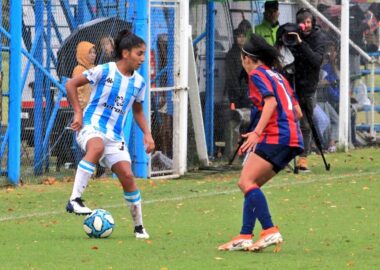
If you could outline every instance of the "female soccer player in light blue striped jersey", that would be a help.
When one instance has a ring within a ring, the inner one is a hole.
[[[122,30],[115,40],[115,54],[117,61],[99,65],[69,80],[66,85],[67,94],[74,111],[74,117],[71,126],[77,133],[77,141],[80,147],[85,151],[85,155],[78,165],[72,193],[66,207],[67,212],[85,215],[92,212],[83,202],[81,197],[94,171],[97,162],[106,167],[110,168],[117,176],[123,188],[125,198],[134,222],[136,238],[146,239],[150,237],[144,228],[142,220],[141,197],[140,192],[135,183],[131,167],[131,161],[123,133],[125,123],[128,112],[132,109],[135,120],[144,134],[144,143],[147,154],[154,150],[155,144],[145,118],[142,105],[146,89],[146,84],[143,77],[136,71],[144,61],[144,57],[146,50],[145,41],[127,30]],[[92,90],[88,104],[82,111],[78,99],[76,89],[86,83],[90,83]]]

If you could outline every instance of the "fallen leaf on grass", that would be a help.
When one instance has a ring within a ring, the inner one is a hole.
[[[49,177],[45,179],[42,181],[42,184],[47,185],[53,185],[57,183],[57,180],[53,177]]]
[[[151,180],[149,182],[152,187],[155,187],[156,185],[155,181]]]
[[[62,182],[68,183],[69,182],[74,182],[74,177],[64,177],[62,180]]]
[[[93,250],[97,250],[100,249],[96,246],[92,246],[91,249]]]

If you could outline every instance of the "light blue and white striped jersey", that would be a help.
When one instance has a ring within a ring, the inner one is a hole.
[[[146,84],[144,79],[136,70],[131,77],[124,76],[118,69],[115,62],[110,62],[105,64],[97,66],[91,69],[84,71],[83,74],[89,81],[92,89],[89,101],[84,110],[83,117],[83,125],[90,125],[105,134],[108,138],[120,141],[123,137],[123,131],[127,115],[131,108],[134,102],[144,102]]]

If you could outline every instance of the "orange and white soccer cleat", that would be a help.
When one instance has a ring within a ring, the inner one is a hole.
[[[283,242],[283,239],[281,235],[277,226],[276,226],[265,230],[261,232],[260,237],[260,239],[247,248],[247,250],[257,252],[262,250],[272,245],[276,245],[275,250],[274,248],[273,252],[278,252],[281,250],[281,246]]]
[[[240,234],[232,239],[232,240],[218,247],[219,250],[231,251],[244,250],[248,248],[248,247],[252,245],[252,235],[244,235]]]

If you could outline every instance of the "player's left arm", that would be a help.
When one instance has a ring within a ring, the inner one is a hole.
[[[264,104],[260,119],[254,131],[247,133],[242,135],[243,138],[246,138],[246,140],[241,147],[239,151],[240,153],[244,153],[253,148],[257,143],[262,133],[268,124],[273,114],[277,107],[277,102],[275,97],[273,96],[268,96],[264,98]]]
[[[132,107],[133,111],[134,118],[138,125],[141,129],[144,134],[144,146],[146,147],[146,151],[147,153],[151,153],[155,148],[155,143],[148,127],[148,124],[145,117],[142,104],[139,102],[134,102]]]
[[[298,103],[297,105],[296,105],[293,107],[294,109],[296,120],[300,120],[303,116],[302,111]]]

